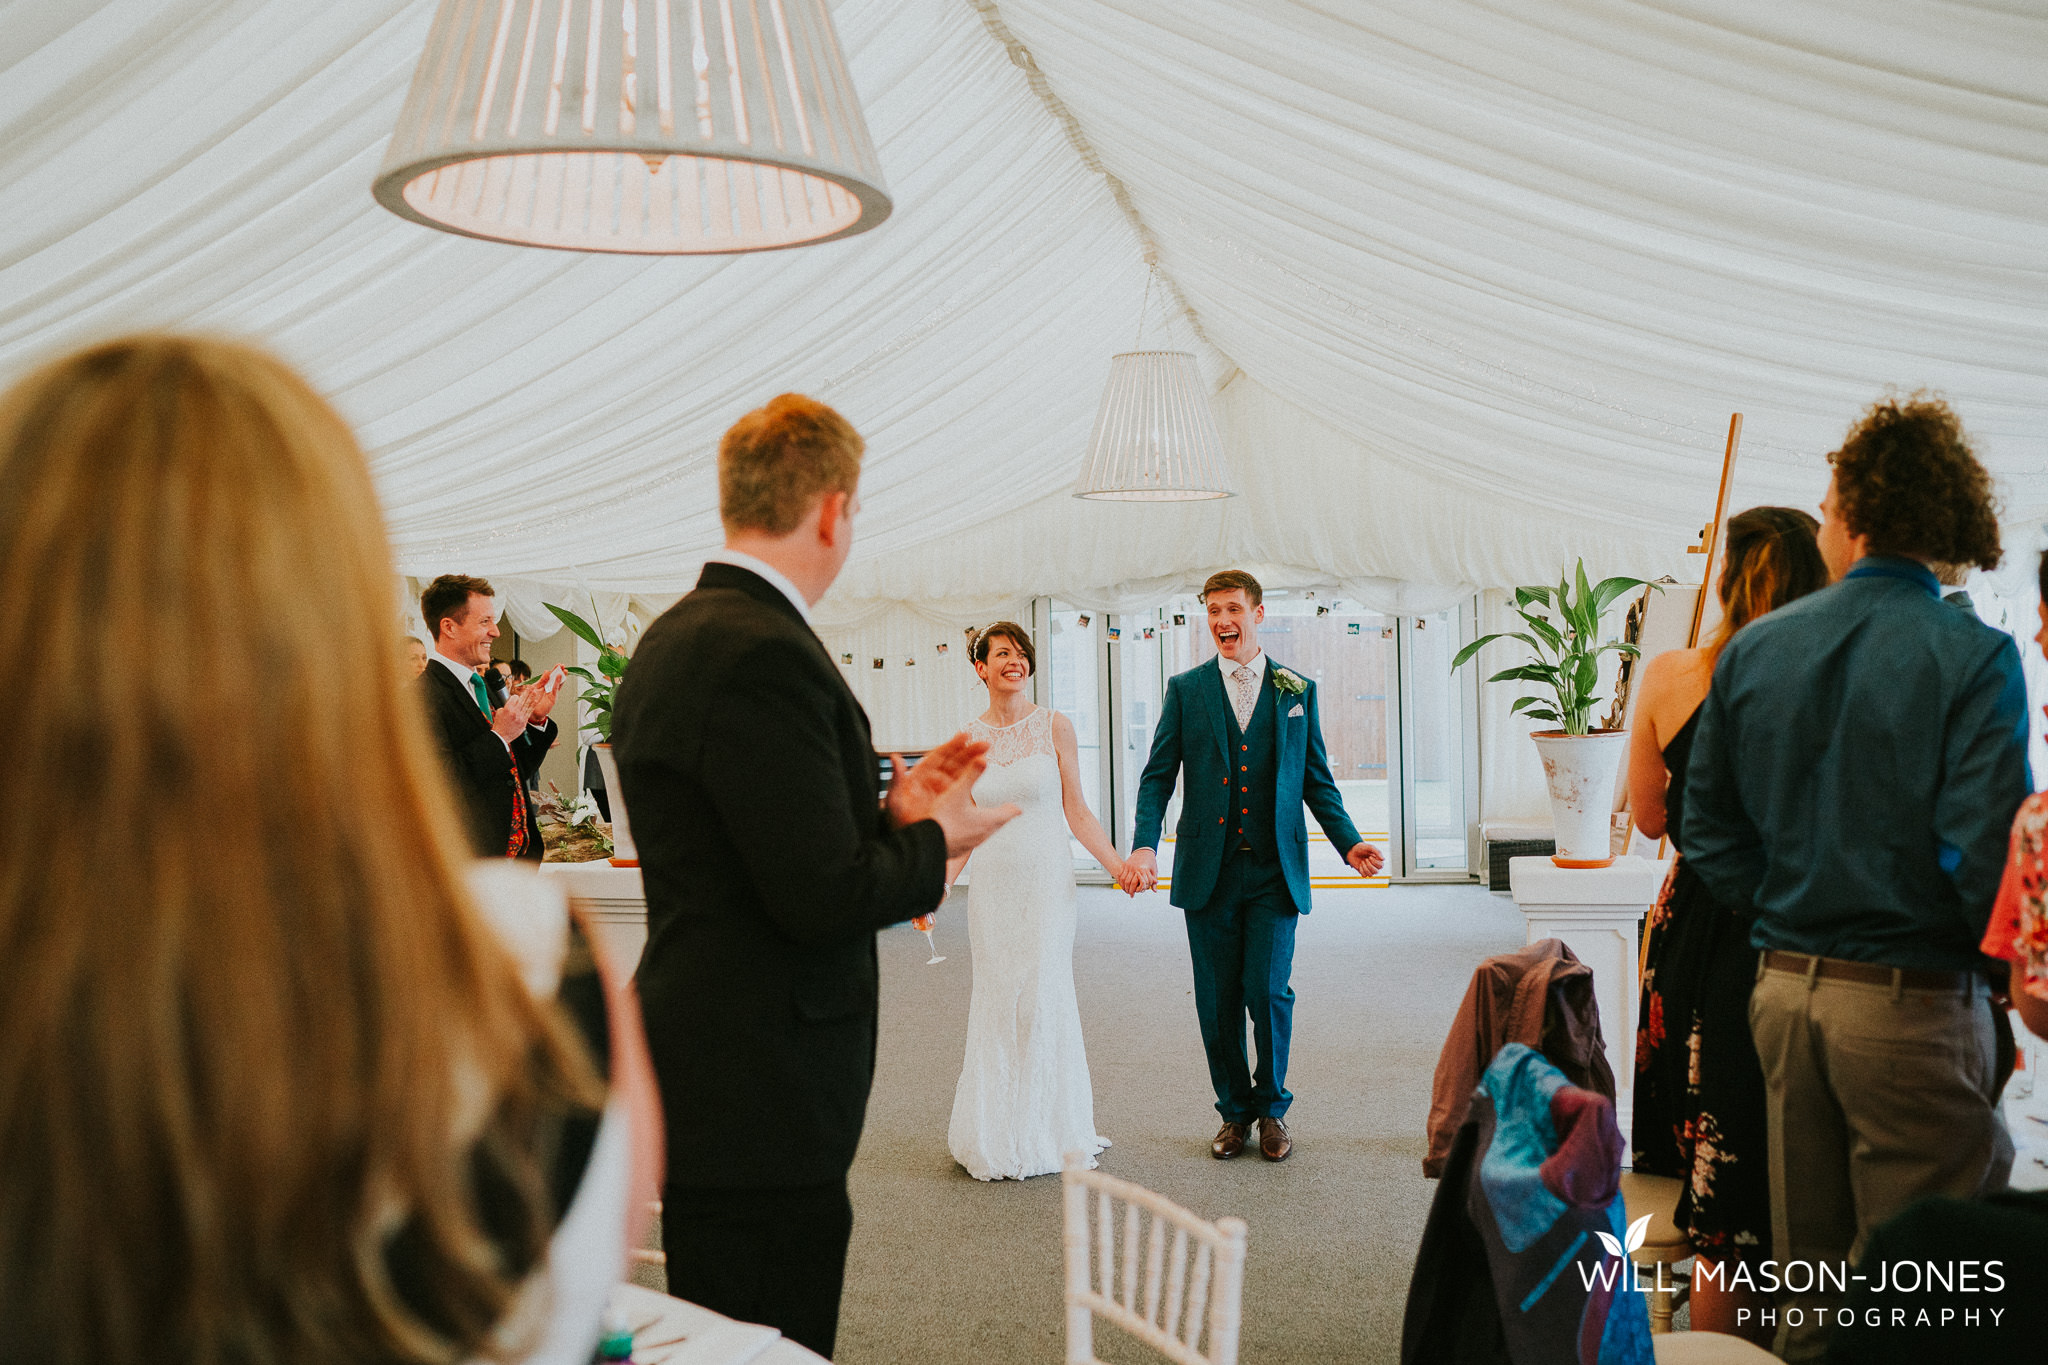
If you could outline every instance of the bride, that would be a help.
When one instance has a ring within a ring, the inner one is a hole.
[[[1080,1149],[1091,1157],[1111,1144],[1094,1131],[1092,1096],[1073,978],[1076,896],[1068,831],[1117,879],[1124,865],[1082,794],[1074,725],[1059,712],[1032,705],[1026,694],[1036,653],[1023,627],[1001,620],[977,632],[968,652],[989,694],[989,709],[967,727],[975,739],[989,742],[988,768],[975,787],[979,803],[1015,803],[1023,812],[973,853],[968,913],[973,975],[965,1060],[949,1125],[949,1147],[956,1161],[978,1180],[1020,1179],[1061,1170],[1063,1152]],[[967,863],[948,866],[949,880]]]

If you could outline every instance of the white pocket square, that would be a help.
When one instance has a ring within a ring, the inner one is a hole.
[[[1290,718],[1301,716],[1305,713],[1302,704],[1297,704],[1287,713]]]

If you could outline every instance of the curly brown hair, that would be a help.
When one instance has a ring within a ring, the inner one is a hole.
[[[1841,448],[1828,458],[1834,469],[1835,509],[1851,534],[1866,537],[1869,553],[1993,569],[2002,559],[1997,513],[1989,475],[1975,455],[1958,417],[1945,401],[1922,392],[1904,398],[1890,396],[1872,405],[1852,427]]]

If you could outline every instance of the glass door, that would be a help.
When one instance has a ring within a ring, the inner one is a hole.
[[[1396,649],[1394,620],[1313,593],[1268,592],[1259,642],[1270,660],[1316,682],[1320,720],[1331,771],[1352,821],[1364,839],[1389,852],[1392,840],[1392,687]],[[1214,666],[1216,652],[1202,604],[1193,594],[1176,597],[1155,614],[1160,693],[1166,678],[1199,665]],[[1314,887],[1356,886],[1360,883],[1312,817],[1305,813],[1309,833],[1310,875]],[[1133,796],[1149,748],[1149,733],[1126,767]],[[1165,833],[1169,842],[1178,815],[1178,802],[1169,810]],[[1134,734],[1138,717],[1127,700],[1127,714]],[[1160,849],[1161,865],[1165,866],[1170,850]]]
[[[1429,615],[1401,618],[1396,632],[1400,651],[1403,857],[1399,875],[1412,880],[1464,880],[1476,866],[1472,851],[1477,819],[1477,669],[1451,671],[1451,660],[1464,642],[1474,637],[1475,606],[1468,603]]]
[[[1110,807],[1104,797],[1112,790],[1108,771],[1113,754],[1105,752],[1104,710],[1107,678],[1109,623],[1105,615],[1041,597],[1034,606],[1034,627],[1039,653],[1038,703],[1066,715],[1076,731],[1080,777],[1084,796],[1121,849],[1129,834],[1117,840]],[[1070,839],[1070,848],[1083,880],[1104,880],[1096,863],[1077,841]]]

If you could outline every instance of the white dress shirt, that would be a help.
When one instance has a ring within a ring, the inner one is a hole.
[[[1266,672],[1267,658],[1262,649],[1249,661],[1234,661],[1218,653],[1217,660],[1219,669],[1225,682],[1227,694],[1235,696],[1233,673],[1240,666],[1250,667],[1253,672],[1253,680],[1256,696],[1256,688],[1262,684]]]
[[[807,625],[811,625],[811,612],[809,604],[792,580],[775,567],[752,555],[729,548],[724,548],[707,556],[705,562],[724,564],[740,568],[755,574],[782,592],[799,613]]]

